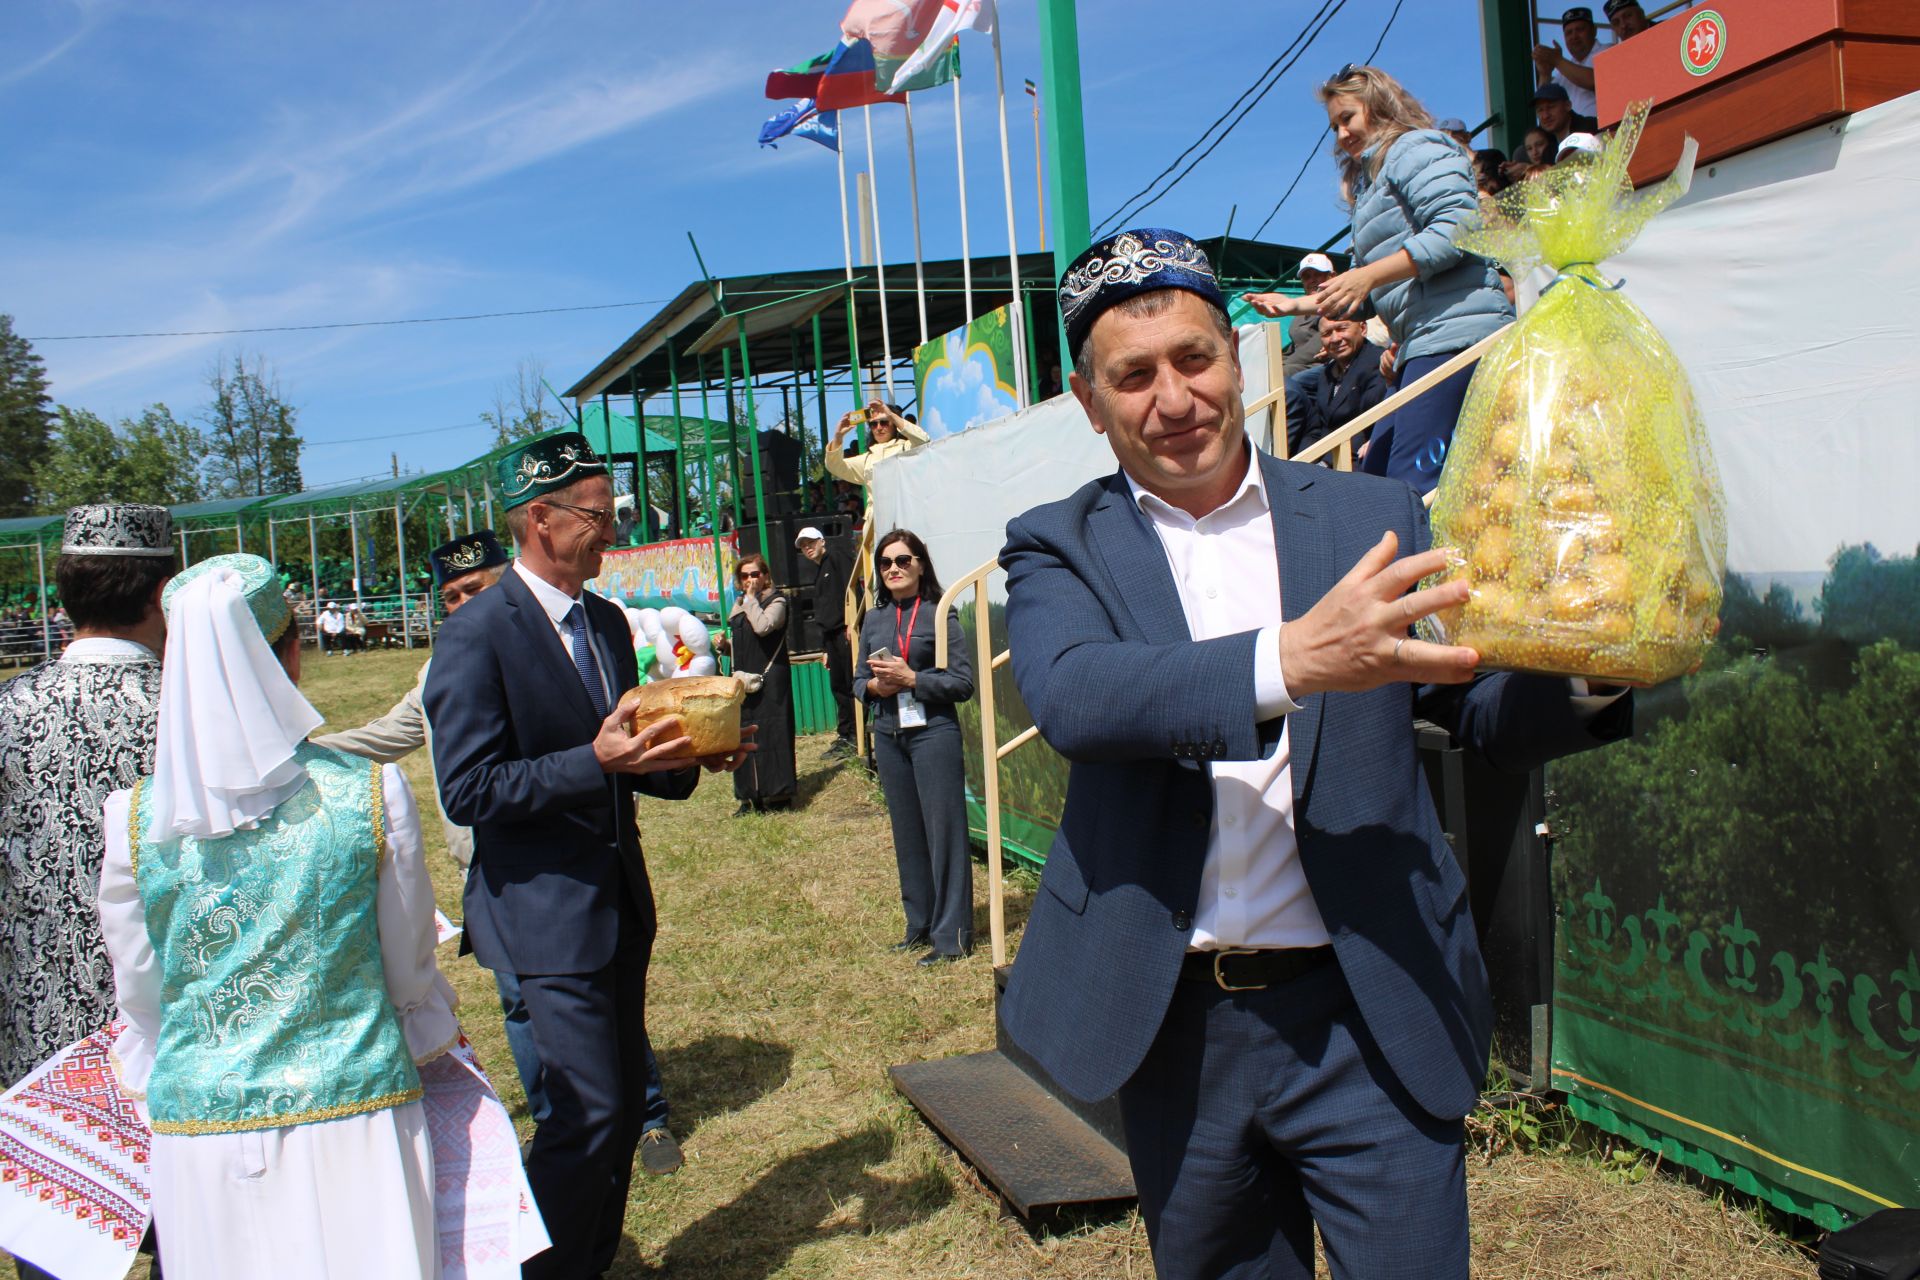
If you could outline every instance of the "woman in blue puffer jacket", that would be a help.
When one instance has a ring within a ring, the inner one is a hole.
[[[1351,210],[1355,267],[1328,281],[1312,296],[1250,295],[1248,301],[1266,315],[1329,314],[1342,317],[1380,315],[1396,343],[1403,388],[1512,320],[1515,314],[1492,267],[1453,245],[1455,230],[1478,209],[1470,154],[1434,127],[1426,110],[1392,76],[1372,66],[1348,66],[1319,89],[1335,138],[1343,194]],[[1435,487],[1473,369],[1469,365],[1376,427],[1366,450],[1362,469],[1402,479],[1422,493]]]

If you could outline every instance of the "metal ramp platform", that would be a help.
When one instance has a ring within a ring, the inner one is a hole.
[[[992,1051],[893,1067],[888,1072],[895,1086],[1024,1218],[1043,1208],[1131,1199],[1136,1193],[1125,1154],[1002,1052]]]

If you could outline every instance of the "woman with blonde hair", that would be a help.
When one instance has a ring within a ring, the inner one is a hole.
[[[1454,245],[1454,232],[1477,211],[1477,191],[1469,156],[1435,126],[1423,106],[1389,74],[1375,67],[1347,65],[1318,89],[1335,136],[1342,195],[1351,213],[1354,267],[1328,281],[1311,297],[1291,298],[1275,294],[1248,295],[1249,302],[1267,316],[1312,314],[1350,318],[1380,316],[1397,345],[1401,385],[1405,387],[1494,332],[1514,317],[1492,266]],[[1364,457],[1364,470],[1402,479],[1423,493],[1435,487],[1473,369],[1469,365],[1376,427]]]

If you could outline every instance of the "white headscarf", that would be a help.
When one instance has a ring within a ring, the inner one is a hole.
[[[249,606],[242,576],[233,569],[216,568],[183,585],[169,603],[149,838],[162,841],[183,835],[222,836],[255,824],[304,785],[307,773],[294,757],[295,748],[324,720],[294,685],[267,642]]]

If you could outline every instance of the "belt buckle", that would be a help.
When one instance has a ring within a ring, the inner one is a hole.
[[[1263,990],[1269,985],[1264,983],[1241,985],[1230,984],[1226,979],[1221,968],[1221,961],[1228,956],[1242,956],[1258,954],[1255,948],[1224,948],[1215,951],[1212,968],[1215,982],[1221,990],[1230,993]]]

